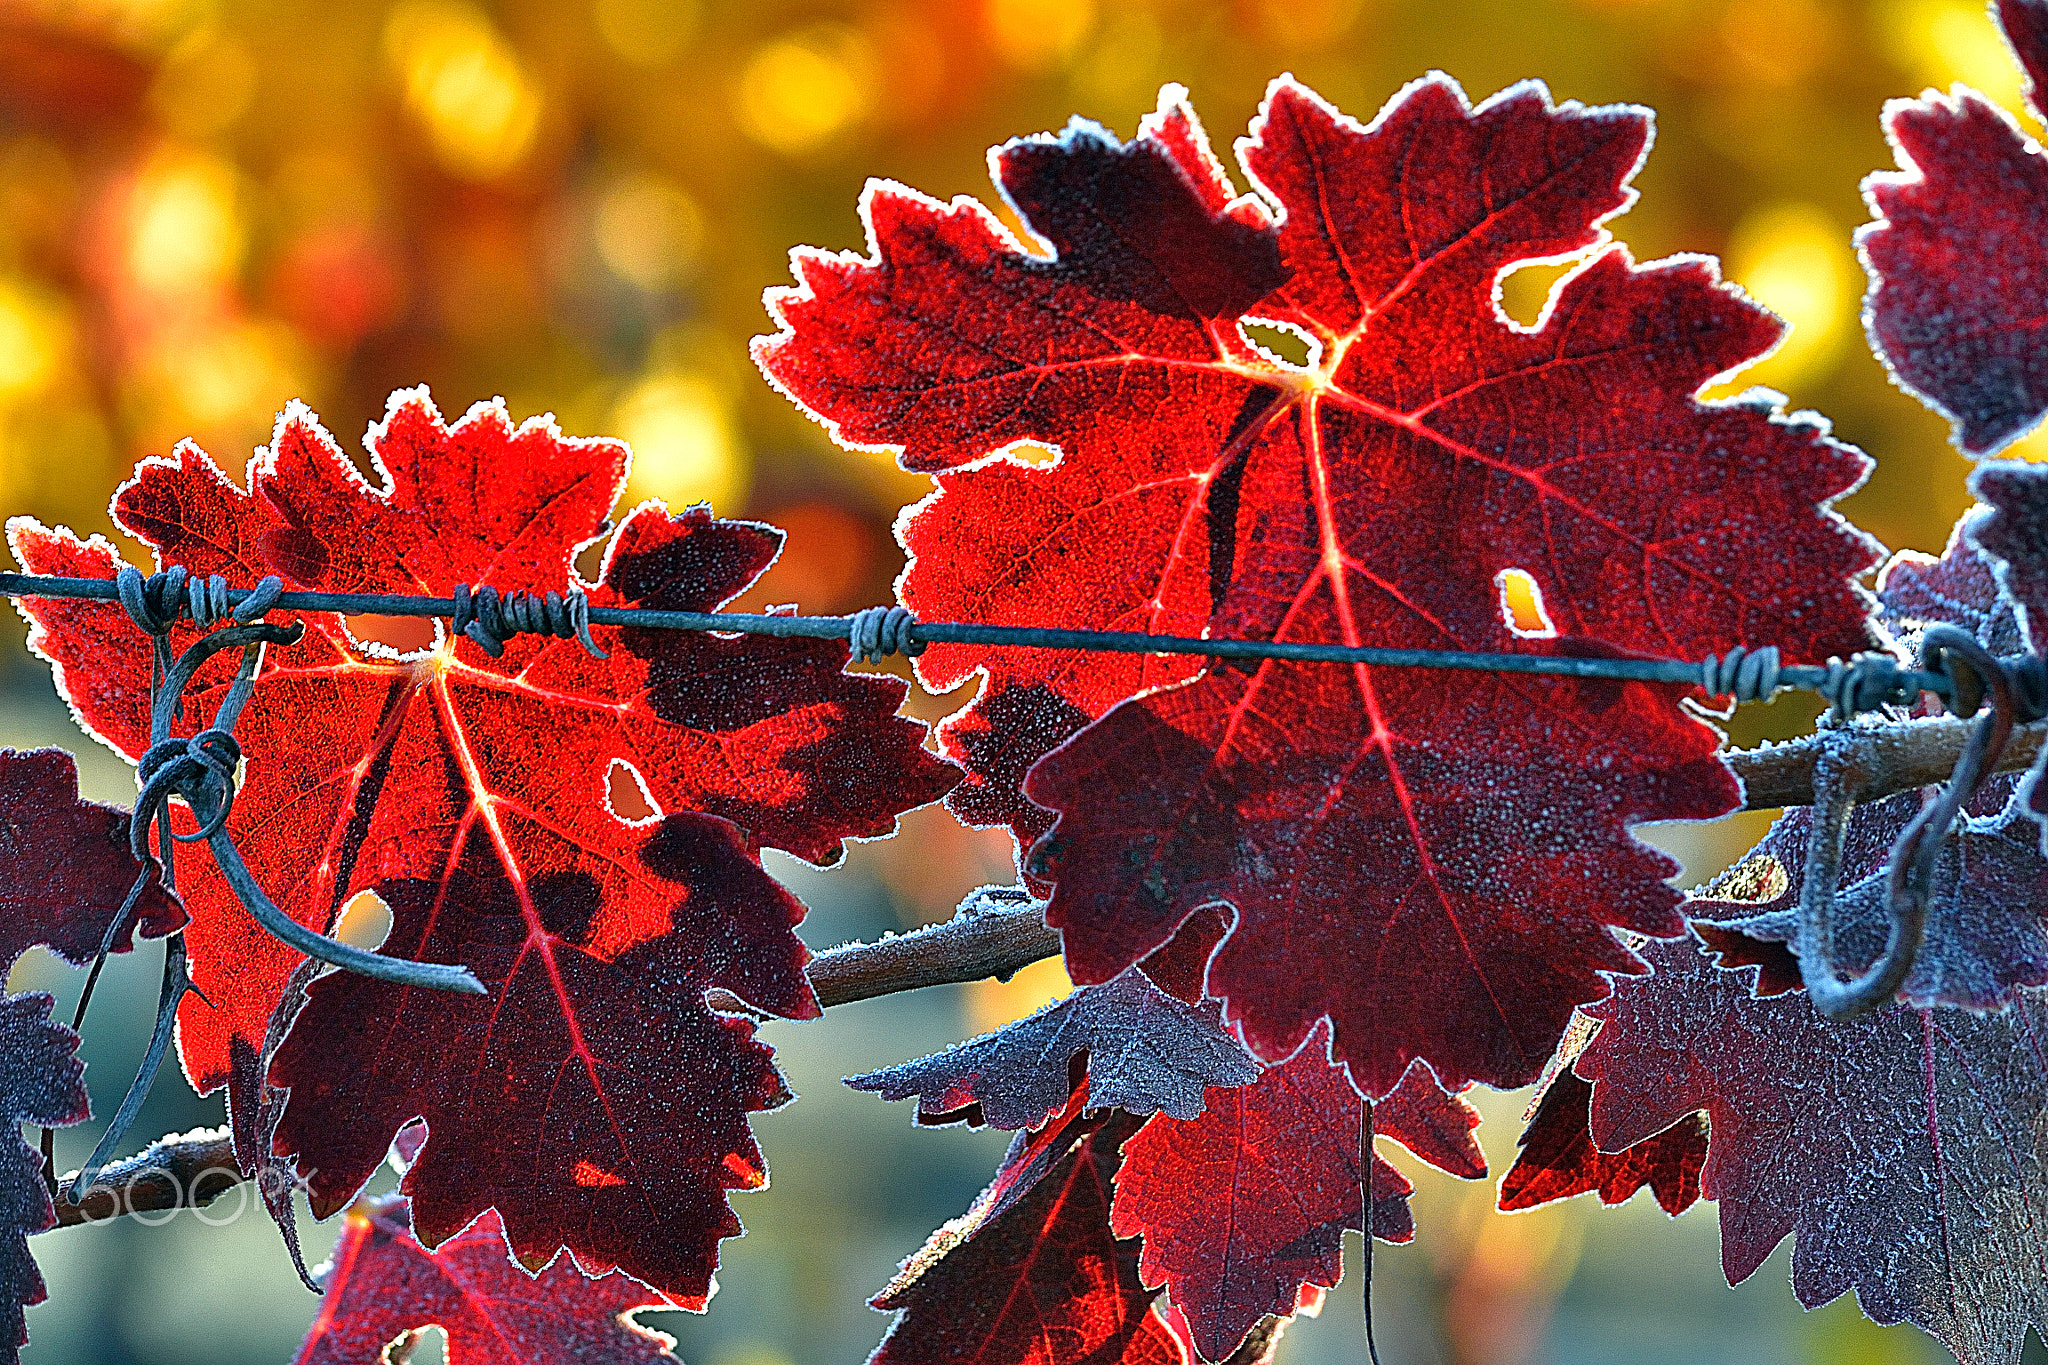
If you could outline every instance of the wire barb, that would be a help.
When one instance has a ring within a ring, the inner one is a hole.
[[[274,605],[284,586],[278,575],[268,575],[236,602],[224,577],[220,575],[193,576],[181,565],[172,565],[147,577],[131,566],[122,566],[114,580],[119,601],[138,628],[153,636],[164,637],[181,617],[189,617],[200,630],[209,630],[216,624],[230,619],[241,625],[257,621]]]
[[[1864,651],[1847,660],[1832,657],[1825,667],[1825,673],[1814,689],[1830,704],[1831,714],[1839,722],[1845,723],[1858,715],[1887,705],[1909,703],[1918,689],[1910,687],[1897,660],[1887,653]]]
[[[506,641],[518,634],[538,634],[578,641],[589,655],[600,660],[610,656],[595,643],[590,633],[590,609],[587,594],[578,588],[565,593],[550,590],[541,595],[518,589],[502,593],[488,585],[472,590],[466,583],[454,588],[452,625],[455,632],[466,636],[493,658],[502,657]]]
[[[1701,686],[1709,697],[1731,696],[1736,703],[1767,701],[1783,686],[1780,650],[1775,645],[1752,649],[1736,646],[1723,655],[1708,655],[1701,667]]]
[[[865,608],[849,617],[849,640],[853,658],[861,662],[873,664],[899,653],[913,658],[925,652],[927,644],[912,635],[918,623],[913,614],[902,606]]]

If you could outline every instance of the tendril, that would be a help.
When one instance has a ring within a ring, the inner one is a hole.
[[[1890,1003],[1913,968],[1924,938],[1928,899],[1941,846],[1954,822],[1994,768],[2010,737],[2019,703],[2011,673],[1971,635],[1950,625],[1931,626],[1921,639],[1922,667],[1947,676],[1952,710],[1967,719],[1988,699],[1990,706],[1973,727],[1949,779],[1900,834],[1891,851],[1887,871],[1887,936],[1884,950],[1861,974],[1847,974],[1835,958],[1834,915],[1842,849],[1854,801],[1875,775],[1868,740],[1854,731],[1840,731],[1823,749],[1814,768],[1815,813],[1798,913],[1797,953],[1807,991],[1822,1014],[1838,1022],[1853,1019]]]

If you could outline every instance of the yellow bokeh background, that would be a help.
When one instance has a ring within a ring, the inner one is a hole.
[[[1883,101],[1961,80],[2019,111],[2019,75],[1978,0],[958,0],[716,5],[697,0],[421,0],[321,6],[289,0],[18,0],[0,7],[0,511],[111,534],[106,500],[135,460],[190,436],[237,473],[287,400],[305,398],[352,449],[392,389],[425,382],[449,414],[501,394],[517,417],[553,412],[567,432],[626,437],[637,452],[630,497],[695,502],[788,527],[789,549],[747,600],[831,613],[885,600],[901,562],[889,526],[929,485],[876,455],[841,451],[760,379],[745,355],[793,245],[861,249],[856,200],[868,176],[987,199],[986,148],[1085,115],[1127,136],[1168,80],[1187,84],[1219,150],[1241,134],[1271,76],[1290,70],[1361,119],[1426,69],[1449,70],[1476,100],[1525,76],[1546,79],[1557,98],[1652,105],[1659,129],[1634,208],[1611,225],[1641,260],[1700,251],[1792,325],[1780,349],[1710,391],[1773,387],[1876,457],[1876,472],[1842,509],[1891,546],[1938,551],[1967,498],[1943,422],[1889,384],[1861,334],[1860,177],[1892,164],[1877,123]],[[911,1132],[906,1115],[836,1087],[837,1078],[1017,1017],[1068,989],[1056,963],[921,1002],[851,1007],[811,1031],[771,1030],[804,1103],[758,1122],[777,1187],[739,1202],[754,1235],[726,1247],[725,1291],[706,1317],[665,1321],[692,1363],[777,1365],[861,1359],[883,1322],[859,1306],[926,1229],[960,1209],[1001,1148],[1000,1135]],[[1866,1326],[1844,1302],[1806,1318],[1783,1287],[1784,1256],[1738,1291],[1715,1279],[1711,1208],[1670,1224],[1641,1201],[1609,1214],[1576,1203],[1510,1218],[1489,1214],[1492,1184],[1461,1185],[1405,1164],[1419,1181],[1416,1247],[1383,1253],[1381,1316],[1392,1359],[1905,1361],[1942,1358],[1915,1333]],[[30,1316],[30,1362],[284,1359],[312,1309],[263,1229],[177,1226],[39,1238],[57,1297]],[[812,905],[816,945],[942,918],[971,886],[1010,878],[1008,840],[924,811],[829,875],[778,866]],[[5,743],[60,741],[63,719],[9,627]],[[1355,1360],[1358,1307],[1349,1287],[1282,1347],[1285,1362]],[[1753,818],[1658,836],[1703,876],[1759,832]],[[1487,1096],[1489,1156],[1503,1170],[1527,1095]],[[1508,277],[1503,307],[1533,321],[1559,271],[1539,266]],[[131,1062],[118,1046],[92,1074],[102,1112]],[[1506,582],[1502,607],[1529,630],[1544,625],[1539,601]],[[98,795],[121,797],[125,774],[88,755]],[[218,1121],[186,1096],[161,1122]],[[943,715],[959,696],[913,700],[919,715]]]

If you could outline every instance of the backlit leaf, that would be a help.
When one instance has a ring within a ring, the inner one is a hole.
[[[2048,247],[2037,227],[2048,207],[2048,157],[2012,116],[1966,86],[1949,93],[1893,100],[1884,107],[1883,126],[1900,170],[1868,175],[1863,194],[1875,220],[1856,234],[1871,281],[1865,314],[1872,346],[1899,384],[1951,420],[1955,443],[1970,456],[1989,455],[2035,426],[2048,406]],[[1993,9],[2030,80],[2030,102],[2041,108],[2041,73],[2048,62],[2048,5],[2041,0],[1998,0]]]
[[[1404,90],[1368,129],[1287,78],[1275,83],[1240,157],[1256,193],[1239,198],[1176,87],[1128,144],[1087,122],[999,149],[995,177],[1049,255],[1033,255],[972,200],[943,205],[889,183],[863,199],[870,255],[795,254],[798,287],[770,295],[782,332],[756,345],[765,372],[848,444],[894,448],[939,489],[904,519],[904,603],[928,618],[1442,648],[1685,657],[1768,640],[1796,660],[1852,652],[1866,640],[1850,578],[1873,562],[1873,547],[1825,509],[1861,479],[1867,462],[1761,398],[1701,405],[1701,386],[1769,349],[1782,328],[1694,258],[1636,266],[1599,224],[1625,206],[1650,133],[1644,110],[1553,105],[1539,86],[1518,85],[1475,109],[1448,78],[1434,75]],[[922,679],[943,690],[984,671],[981,694],[941,735],[971,772],[954,809],[1032,837],[1059,813],[1026,870],[1056,885],[1050,908],[1076,981],[1104,982],[1166,941],[1192,912],[1223,902],[1236,912],[1206,980],[1259,1056],[1286,1058],[1326,1015],[1355,1082],[1381,1096],[1422,1056],[1451,1087],[1533,1079],[1576,1005],[1637,964],[1609,927],[1669,936],[1680,928],[1666,862],[1626,833],[1639,820],[1713,816],[1734,806],[1736,787],[1676,689],[1288,663],[1208,669],[1185,659],[936,645],[918,661]],[[1499,275],[1519,261],[1585,253],[1534,330],[1510,322],[1493,300]],[[1245,325],[1291,327],[1311,355],[1305,368],[1253,344]],[[1501,585],[1526,573],[1547,631],[1509,620]],[[1057,450],[1052,462],[1006,453],[1021,442]],[[1772,546],[1772,573],[1754,572],[1758,544]]]
[[[969,1214],[939,1230],[872,1305],[900,1313],[869,1365],[918,1365],[972,1361],[979,1365],[1183,1365],[1184,1355],[1174,1336],[1150,1308],[1155,1294],[1139,1283],[1137,1245],[1112,1235],[1109,1218],[1122,1145],[1141,1120],[1118,1116],[1080,1120],[1064,1129],[1064,1151],[1025,1195],[997,1209],[985,1196]]]
[[[0,998],[0,1148],[0,1361],[14,1365],[28,1339],[23,1308],[45,1301],[48,1292],[27,1246],[26,1236],[55,1226],[56,1213],[44,1179],[42,1157],[23,1137],[18,1126],[25,1122],[48,1126],[66,1126],[84,1121],[89,1115],[89,1100],[83,1081],[84,1064],[76,1056],[78,1035],[49,1018],[54,1001],[48,994],[30,993]]]
[[[298,921],[325,930],[356,893],[376,889],[402,916],[391,946],[473,965],[521,1027],[482,1045],[475,1011],[355,980],[321,982],[296,1034],[269,1079],[293,1091],[277,1139],[315,1179],[322,1212],[345,1205],[407,1120],[441,1115],[408,1184],[421,1236],[437,1243],[497,1203],[514,1242],[533,1265],[567,1245],[593,1270],[621,1263],[682,1303],[707,1295],[716,1239],[738,1229],[720,1191],[764,1179],[744,1118],[783,1095],[749,1023],[712,1021],[701,992],[718,984],[765,1011],[800,1018],[817,1012],[792,927],[802,912],[758,867],[763,846],[830,863],[846,838],[888,834],[898,812],[943,795],[954,773],[922,750],[923,725],[893,715],[906,690],[896,679],[845,674],[845,644],[596,627],[606,660],[567,640],[523,635],[496,658],[438,626],[420,650],[396,655],[368,623],[312,612],[301,643],[268,651],[237,733],[248,762],[229,827],[259,883]],[[366,482],[308,411],[292,406],[238,488],[195,446],[144,463],[115,499],[115,518],[168,562],[246,586],[273,571],[295,588],[450,595],[459,583],[536,591],[577,588],[573,556],[603,533],[626,472],[619,442],[565,438],[544,420],[513,427],[502,406],[483,404],[448,426],[422,391],[404,391],[367,438],[376,484]],[[203,1090],[229,1080],[237,1133],[253,1133],[262,1042],[297,956],[258,929],[202,855],[182,878],[196,983],[179,1016],[186,1070]],[[609,542],[591,603],[709,611],[744,590],[774,558],[782,537],[773,528],[645,504],[626,515]],[[32,639],[84,723],[131,759],[146,745],[147,640],[110,603],[31,602]],[[32,570],[109,578],[118,566],[113,546],[18,520],[9,525],[16,556]],[[607,801],[614,762],[630,764],[660,818],[622,820]],[[575,1080],[556,1106],[522,1066],[573,1056]],[[213,714],[225,661],[189,688],[185,727]],[[626,1095],[666,1116],[625,1129],[609,1106]],[[326,1121],[334,1104],[381,1131]],[[473,1113],[457,1124],[448,1109],[474,1090]],[[378,1020],[374,1032],[350,1027],[334,1011]],[[646,1167],[625,1160],[639,1146],[666,1159]],[[707,1053],[651,1050],[689,1038]]]
[[[1363,1101],[1329,1058],[1320,1029],[1295,1058],[1267,1069],[1253,1085],[1211,1089],[1206,1113],[1189,1121],[1161,1113],[1128,1142],[1111,1225],[1119,1235],[1144,1238],[1140,1277],[1149,1285],[1163,1286],[1187,1318],[1196,1350],[1206,1360],[1223,1361],[1263,1317],[1292,1315],[1305,1286],[1335,1286],[1342,1274],[1343,1231],[1361,1227],[1359,1154]],[[1472,1134],[1480,1118],[1465,1101],[1445,1093],[1421,1064],[1375,1110],[1375,1132],[1403,1143],[1424,1159],[1465,1178],[1480,1178],[1487,1168]],[[1408,1242],[1416,1233],[1407,1202],[1413,1185],[1375,1152],[1372,1172],[1374,1236],[1388,1242]]]
[[[404,1358],[424,1328],[437,1325],[447,1334],[447,1365],[557,1365],[673,1361],[670,1338],[635,1326],[630,1316],[639,1309],[669,1307],[661,1296],[621,1274],[591,1280],[565,1264],[532,1276],[511,1262],[497,1217],[489,1213],[430,1253],[410,1233],[403,1199],[366,1200],[350,1211],[332,1260],[316,1273],[327,1293],[294,1365],[359,1365]]]

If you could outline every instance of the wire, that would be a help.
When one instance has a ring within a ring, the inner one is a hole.
[[[1950,685],[1946,674],[1904,668],[1888,655],[1871,653],[1825,665],[1754,666],[1766,650],[1732,651],[1727,662],[1711,657],[1703,663],[1654,658],[1596,657],[1341,645],[1324,643],[1174,636],[949,622],[912,622],[888,635],[907,654],[930,644],[958,643],[1020,648],[1195,656],[1231,660],[1270,660],[1548,676],[1708,687],[1710,695],[1735,695],[1738,700],[1764,700],[1763,684],[1823,692],[1843,711],[1906,703],[1923,691],[1947,699]],[[577,606],[574,623],[794,638],[842,639],[864,645],[872,643],[871,611],[850,616],[770,615]],[[452,599],[392,594],[285,591],[267,603],[275,609],[409,617],[474,618],[466,588]],[[114,580],[0,573],[0,596],[112,601],[118,598]],[[253,590],[229,589],[224,598],[232,608]],[[1726,666],[1745,652],[1752,662],[1746,670]],[[1746,680],[1754,696],[1731,690]]]

